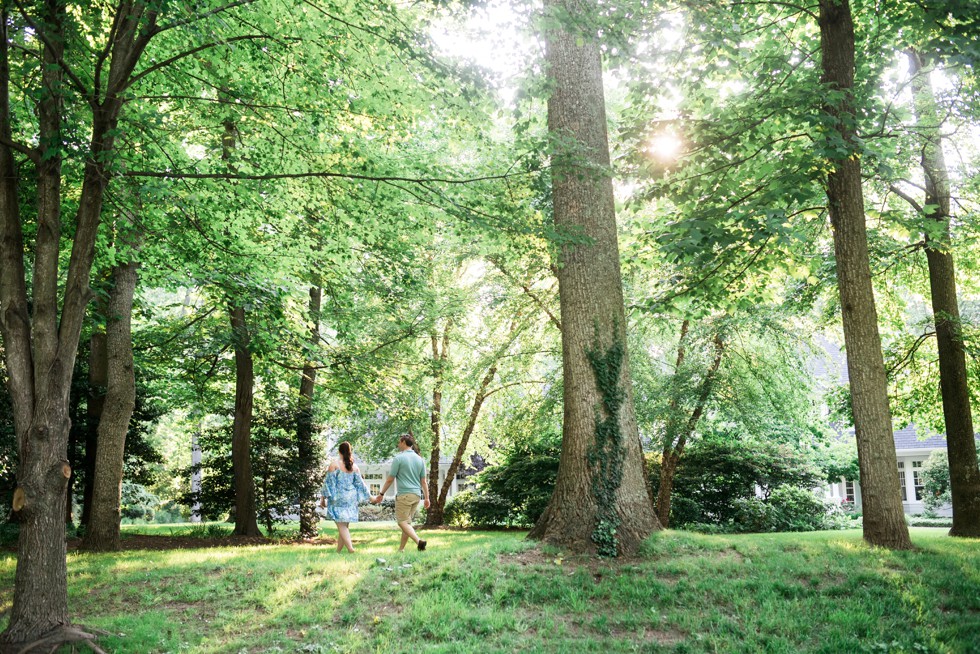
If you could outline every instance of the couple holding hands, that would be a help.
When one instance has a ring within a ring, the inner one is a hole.
[[[325,495],[328,517],[336,523],[338,531],[338,551],[354,552],[348,524],[359,520],[358,504],[366,500],[375,505],[380,503],[391,484],[397,482],[397,492],[395,504],[396,520],[402,533],[399,551],[403,551],[409,539],[415,542],[419,551],[425,551],[426,541],[419,538],[411,523],[423,498],[426,509],[430,506],[427,487],[425,483],[425,466],[422,458],[419,454],[413,436],[401,435],[398,444],[399,454],[394,457],[389,474],[378,495],[372,498],[354,461],[350,443],[342,442],[338,448],[339,457],[330,464],[326,478]]]

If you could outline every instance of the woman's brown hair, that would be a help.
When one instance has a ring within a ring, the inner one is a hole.
[[[345,441],[339,444],[338,450],[343,460],[344,466],[348,472],[353,472],[353,463],[352,452],[350,443]]]

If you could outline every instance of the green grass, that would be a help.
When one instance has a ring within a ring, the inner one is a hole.
[[[892,552],[866,547],[858,531],[724,536],[666,532],[650,538],[640,557],[624,562],[575,560],[537,551],[517,532],[428,532],[429,552],[396,554],[397,534],[392,524],[362,524],[353,528],[357,554],[339,556],[330,547],[289,544],[173,551],[132,551],[109,555],[69,554],[69,594],[74,621],[111,632],[99,642],[112,653],[367,652],[662,652],[980,653],[980,541],[948,538],[943,529],[913,528],[916,552]],[[0,611],[10,608],[15,558],[9,554],[0,556]],[[127,528],[169,535],[182,527]]]

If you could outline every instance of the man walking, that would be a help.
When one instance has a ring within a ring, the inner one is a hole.
[[[422,498],[426,509],[430,507],[427,486],[424,482],[425,476],[425,468],[424,461],[414,449],[415,441],[411,435],[401,435],[398,444],[399,454],[394,457],[389,475],[373,503],[380,503],[391,484],[397,480],[397,491],[395,505],[397,523],[402,532],[399,551],[403,551],[409,539],[415,542],[419,551],[425,551],[426,541],[419,538],[411,524]]]

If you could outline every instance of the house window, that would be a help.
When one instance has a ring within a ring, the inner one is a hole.
[[[854,481],[849,481],[845,480],[844,485],[844,497],[845,501],[853,503],[855,500],[855,490]]]
[[[907,480],[904,462],[900,461],[898,464],[898,469],[901,492],[902,501],[905,502],[907,501]]]
[[[924,461],[912,461],[913,482],[916,501],[921,501],[923,488],[923,478],[922,474]]]

